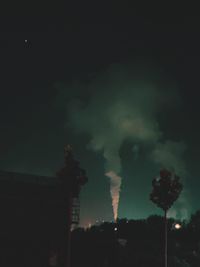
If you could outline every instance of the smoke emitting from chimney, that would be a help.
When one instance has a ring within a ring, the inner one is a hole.
[[[120,195],[120,191],[122,178],[119,176],[113,171],[110,171],[105,174],[105,175],[110,178],[110,190],[112,201],[113,213],[115,222],[117,221],[118,215],[118,208]]]
[[[160,127],[157,115],[163,112],[164,114],[171,107],[172,103],[178,103],[180,99],[174,87],[170,88],[166,88],[165,84],[155,72],[151,71],[139,73],[138,68],[132,68],[120,66],[111,66],[107,71],[94,77],[88,84],[87,88],[80,88],[84,85],[78,84],[73,85],[71,90],[62,88],[61,100],[66,99],[65,104],[67,106],[68,126],[78,133],[86,133],[91,137],[88,147],[94,151],[102,153],[105,160],[105,175],[110,178],[110,189],[112,200],[114,218],[116,219],[118,215],[118,208],[120,193],[120,189],[122,180],[120,176],[122,171],[121,160],[119,154],[120,148],[127,139],[132,142],[133,148],[133,160],[139,157],[139,148],[141,144],[145,146],[151,147],[150,158],[153,162],[161,167],[171,167],[177,174],[184,170],[185,166],[182,156],[184,149],[184,143],[180,142],[176,142],[166,141]],[[83,90],[87,97],[83,95]]]

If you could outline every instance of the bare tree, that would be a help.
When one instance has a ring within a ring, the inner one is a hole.
[[[160,171],[160,177],[153,179],[152,183],[153,189],[150,195],[150,200],[160,208],[164,210],[164,215],[165,235],[164,258],[164,266],[167,267],[167,212],[178,198],[183,188],[182,184],[180,182],[180,178],[176,175],[169,171],[165,169],[164,169]]]

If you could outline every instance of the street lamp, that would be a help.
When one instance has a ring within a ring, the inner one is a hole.
[[[179,230],[183,227],[182,226],[180,223],[175,223],[174,225],[174,229]]]

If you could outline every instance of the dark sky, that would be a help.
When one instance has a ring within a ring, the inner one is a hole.
[[[119,205],[119,216],[132,218],[145,217],[150,214],[160,212],[148,200],[152,178],[159,173],[159,169],[166,164],[182,174],[185,187],[184,195],[173,214],[183,216],[199,208],[198,200],[200,183],[199,176],[199,161],[200,137],[199,114],[200,110],[199,73],[200,54],[199,19],[194,8],[160,7],[158,12],[152,5],[145,10],[140,8],[132,10],[128,7],[120,7],[112,9],[101,5],[95,9],[90,6],[71,8],[57,4],[56,6],[33,8],[26,12],[17,11],[3,14],[1,18],[0,53],[1,80],[0,115],[1,122],[0,141],[0,169],[46,175],[54,175],[63,163],[63,145],[70,142],[73,146],[76,156],[87,171],[89,180],[82,193],[82,223],[87,224],[98,219],[111,220],[112,215],[109,180],[104,173],[112,168],[122,176],[121,197]],[[138,120],[142,122],[143,132],[131,134],[122,129],[125,116],[138,128]],[[112,156],[113,150],[119,155],[120,163],[116,169],[106,154]],[[122,124],[118,124],[121,118]]]

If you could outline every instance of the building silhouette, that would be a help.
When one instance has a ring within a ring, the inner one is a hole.
[[[70,232],[71,224],[78,223],[79,215],[79,203],[78,199],[81,186],[88,182],[84,171],[79,166],[79,162],[74,160],[71,147],[67,146],[65,149],[65,166],[57,173],[56,177],[48,177],[10,172],[0,171],[0,257],[0,266],[8,267],[15,266],[33,266],[42,267],[49,266],[70,267]],[[73,210],[73,203],[76,204]]]

